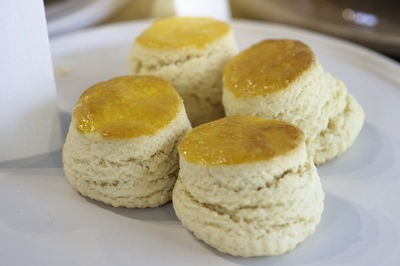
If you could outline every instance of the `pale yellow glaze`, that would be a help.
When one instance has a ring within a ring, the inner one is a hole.
[[[86,90],[81,96],[75,106],[73,112],[73,118],[76,122],[76,129],[83,134],[98,132],[103,138],[110,139],[121,139],[138,137],[144,135],[152,135],[169,124],[176,116],[182,103],[180,98],[173,87],[168,83],[162,79],[154,76],[122,76],[95,85]]]
[[[316,57],[310,48],[302,42],[294,40],[265,40],[243,51],[235,57],[225,66],[224,73],[224,87],[233,93],[236,98],[246,98],[263,95],[284,89],[295,80],[316,61]]]
[[[186,47],[195,47],[199,49],[203,48],[207,44],[216,40],[224,36],[230,31],[230,27],[227,23],[210,18],[202,17],[169,17],[171,18],[161,19],[156,21],[137,38],[136,42],[150,49],[169,50],[175,50]]]
[[[199,126],[190,131],[184,138],[179,145],[179,153],[190,163],[210,166],[223,165],[233,165],[268,160],[278,156],[287,154],[304,142],[304,134],[299,128],[286,122],[275,120],[267,120],[262,118],[250,116],[230,116],[208,123]]]

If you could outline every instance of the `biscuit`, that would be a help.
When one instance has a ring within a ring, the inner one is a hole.
[[[181,99],[172,86],[160,78],[152,76],[123,76],[99,83],[86,90],[75,105],[72,116],[72,120],[63,150],[64,169],[66,177],[73,187],[83,195],[92,199],[117,207],[155,207],[163,204],[170,200],[172,191],[178,172],[178,158],[177,145],[187,130],[191,128]]]
[[[222,252],[242,257],[273,255],[282,254],[293,249],[308,236],[314,232],[320,220],[323,209],[324,194],[317,171],[312,161],[307,158],[304,133],[297,127],[285,122],[248,116],[230,116],[219,120],[201,125],[188,132],[179,145],[180,167],[179,176],[173,191],[173,207],[182,224],[198,238]]]
[[[221,101],[222,93],[222,73],[224,65],[238,52],[230,25],[224,22],[210,18],[198,17],[172,17],[155,21],[151,26],[135,39],[131,50],[129,62],[131,73],[136,74],[152,74],[163,78],[173,85],[182,98],[189,118],[193,125],[197,125],[223,117],[224,113]]]
[[[277,119],[287,121],[300,127],[306,135],[306,143],[309,156],[313,156],[315,164],[320,164],[339,155],[349,148],[361,130],[364,119],[364,112],[356,100],[347,92],[347,88],[343,83],[324,71],[311,49],[300,41],[288,40],[265,40],[243,51],[229,62],[224,70],[223,104],[227,115],[252,115],[270,119]]]

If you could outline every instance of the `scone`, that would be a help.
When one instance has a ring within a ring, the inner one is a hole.
[[[243,51],[229,62],[224,70],[223,104],[227,115],[253,115],[265,118],[282,120],[290,122],[300,127],[306,135],[306,142],[309,155],[314,157],[314,164],[320,164],[341,154],[350,147],[362,128],[364,117],[364,112],[354,97],[347,93],[347,88],[343,83],[324,71],[310,47],[299,41],[291,40],[265,40]]]
[[[170,200],[172,191],[178,172],[178,158],[177,145],[187,130],[191,129],[190,123],[186,115],[182,100],[171,85],[162,79],[154,76],[123,76],[99,83],[86,90],[80,97],[73,110],[71,122],[63,151],[63,158],[65,175],[73,187],[83,195],[116,207],[155,207],[163,204]]]
[[[210,18],[200,17],[171,17],[156,21],[140,35],[136,39],[133,44],[130,55],[130,68],[132,74],[152,74],[163,78],[173,85],[183,99],[188,116],[193,125],[197,125],[223,117],[224,113],[221,101],[222,93],[222,73],[224,65],[238,52],[230,25],[224,22]]]
[[[247,257],[282,254],[293,249],[308,236],[313,233],[319,223],[323,207],[324,195],[315,165],[307,158],[304,133],[297,127],[285,122],[250,116],[230,116],[219,120],[201,125],[188,132],[179,145],[180,167],[179,176],[173,191],[173,206],[177,216],[186,228],[193,232],[195,236],[222,252],[237,256]]]

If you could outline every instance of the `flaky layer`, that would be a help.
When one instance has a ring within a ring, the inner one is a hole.
[[[76,129],[73,120],[70,126],[63,152],[64,170],[67,178],[73,187],[83,195],[88,197],[114,206],[135,207],[155,207],[165,203],[171,199],[171,192],[177,176],[178,166],[178,159],[177,146],[186,131],[190,129],[190,124],[182,105],[178,115],[169,125],[152,136],[144,136],[137,138],[125,140],[105,140],[93,134],[81,134]]]
[[[361,107],[355,98],[348,93],[344,101],[345,101],[345,107],[334,116],[329,119],[327,128],[320,132],[320,133],[315,139],[315,140],[309,143],[310,150],[314,151],[314,163],[317,165],[321,164],[345,152],[354,142],[362,128],[365,116]]]
[[[230,31],[219,39],[205,45],[203,49],[184,48],[174,51],[155,51],[142,46],[139,42],[134,42],[131,50],[129,63],[132,74],[152,74],[163,78],[169,82],[178,92],[183,99],[188,116],[193,125],[197,125],[220,118],[224,116],[224,111],[221,103],[222,91],[222,73],[224,65],[238,52],[234,39],[232,31]]]
[[[228,166],[205,167],[188,163],[184,158],[180,156],[180,173],[173,192],[173,204],[176,214],[186,228],[193,232],[195,236],[221,251],[232,255],[245,257],[282,254],[293,249],[309,235],[313,233],[320,220],[323,207],[323,201],[324,195],[315,166],[306,159],[305,148],[303,144],[303,148],[289,156],[278,158],[274,161]]]

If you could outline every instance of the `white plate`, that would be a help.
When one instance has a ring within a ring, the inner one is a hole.
[[[156,209],[131,209],[113,208],[84,198],[74,191],[63,176],[60,151],[26,159],[0,163],[0,265],[191,265],[195,264],[224,265],[397,265],[400,260],[400,192],[400,139],[399,135],[400,95],[400,69],[399,65],[364,48],[318,34],[272,24],[237,21],[232,23],[240,49],[265,38],[293,38],[302,40],[310,45],[316,53],[324,67],[345,82],[364,108],[366,115],[366,123],[354,145],[342,156],[323,165],[319,169],[326,195],[325,210],[317,232],[292,252],[280,256],[244,259],[222,254],[195,239],[192,234],[185,230],[175,216],[171,204]],[[60,100],[60,107],[63,112],[70,112],[73,104],[82,91],[95,82],[128,73],[127,57],[132,41],[150,22],[121,24],[90,30],[59,38],[51,42]],[[70,73],[65,77],[56,73],[59,68],[70,68]]]

